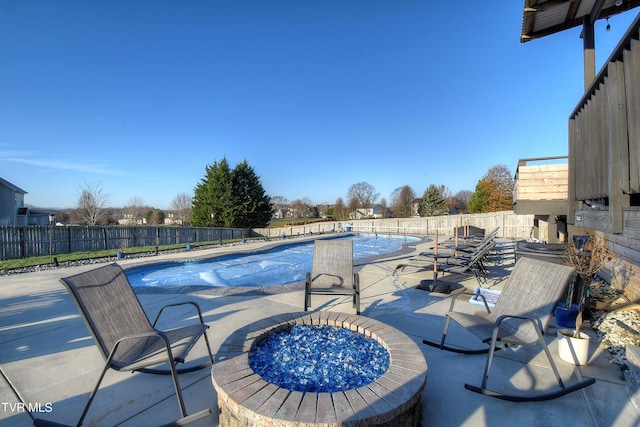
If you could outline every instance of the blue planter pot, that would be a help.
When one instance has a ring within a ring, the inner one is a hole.
[[[187,244],[186,246],[186,250],[190,251],[191,250],[193,249],[193,245],[191,244]]]
[[[565,307],[565,303],[562,303],[556,307],[555,312],[556,322],[558,327],[567,328],[572,328],[572,329],[576,327],[576,319],[579,312],[579,304],[572,304],[571,307]]]
[[[124,258],[126,254],[123,252],[120,251],[116,253],[116,258],[118,259],[122,259]]]

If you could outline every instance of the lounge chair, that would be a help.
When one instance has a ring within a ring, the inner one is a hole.
[[[433,271],[434,276],[432,280],[437,281],[439,273],[452,273],[475,275],[479,285],[486,284],[488,271],[485,265],[486,260],[490,254],[494,246],[494,241],[492,238],[484,241],[482,245],[475,247],[472,252],[460,253],[457,256],[450,252],[448,256],[439,260],[434,269],[434,257],[433,253],[427,252],[423,252],[416,256],[410,258],[406,261],[397,265],[394,272],[403,271],[407,268],[413,268],[419,271]],[[444,252],[439,251],[440,255]]]
[[[555,306],[563,294],[575,271],[570,267],[528,258],[524,258],[517,262],[492,310],[491,311],[485,301],[487,315],[477,315],[454,311],[454,306],[458,297],[467,293],[461,293],[453,296],[440,342],[422,340],[426,344],[444,350],[469,354],[488,353],[481,387],[465,384],[465,388],[478,393],[510,401],[536,401],[553,399],[595,383],[595,379],[586,379],[569,386],[565,386],[544,340],[544,334]],[[520,395],[505,394],[487,389],[487,385],[495,350],[503,349],[511,345],[534,345],[539,343],[542,347],[558,382],[559,389],[538,394]],[[468,350],[444,345],[451,319],[455,321],[472,333],[484,343],[488,344],[488,348]]]
[[[105,361],[104,367],[77,424],[81,425],[106,373],[109,368],[119,371],[134,371],[163,374],[171,374],[182,418],[176,423],[187,423],[210,415],[210,408],[188,416],[186,410],[177,374],[211,366],[213,359],[206,331],[208,327],[204,322],[200,308],[195,302],[185,302],[163,306],[152,325],[134,292],[124,272],[118,264],[114,263],[105,266],[69,277],[60,279],[68,290],[97,346]],[[154,327],[165,309],[186,304],[192,306],[197,314],[199,321],[189,325],[162,331]],[[177,365],[184,362],[187,355],[193,346],[201,337],[204,337],[208,352],[209,361],[195,366],[178,369]],[[44,420],[36,420],[35,425],[60,425]],[[163,369],[157,367],[167,363],[169,368]]]
[[[353,240],[316,240],[314,244],[312,271],[306,273],[304,304],[304,312],[311,306],[311,294],[328,295],[351,295],[353,299],[353,306],[360,315],[360,290],[358,273],[353,272]]]

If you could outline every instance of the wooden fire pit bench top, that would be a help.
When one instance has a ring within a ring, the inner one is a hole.
[[[263,319],[236,330],[222,345],[216,356],[212,371],[212,382],[217,393],[220,412],[220,425],[233,427],[257,425],[292,426],[321,424],[325,426],[359,426],[366,425],[389,426],[419,426],[421,395],[427,379],[427,365],[423,353],[415,342],[399,330],[376,320],[358,315],[326,311],[283,314]],[[368,385],[344,391],[332,392],[306,392],[292,391],[264,381],[249,365],[249,352],[256,343],[269,335],[298,324],[325,325],[346,328],[375,339],[389,352],[390,366],[384,374]]]

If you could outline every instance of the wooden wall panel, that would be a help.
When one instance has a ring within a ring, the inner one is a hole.
[[[629,192],[640,193],[640,41],[633,39],[630,43],[630,49],[624,51],[623,55],[624,61],[625,86],[627,103],[627,121],[629,148]]]

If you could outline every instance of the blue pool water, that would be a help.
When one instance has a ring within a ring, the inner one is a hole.
[[[125,273],[133,286],[155,287],[176,286],[242,287],[271,286],[304,281],[306,273],[311,270],[313,254],[313,242],[287,245],[254,254],[242,254],[219,257],[207,261],[164,264],[134,269]],[[396,252],[408,241],[419,241],[419,238],[399,236],[359,236],[346,237],[354,240],[354,259],[387,254]]]

